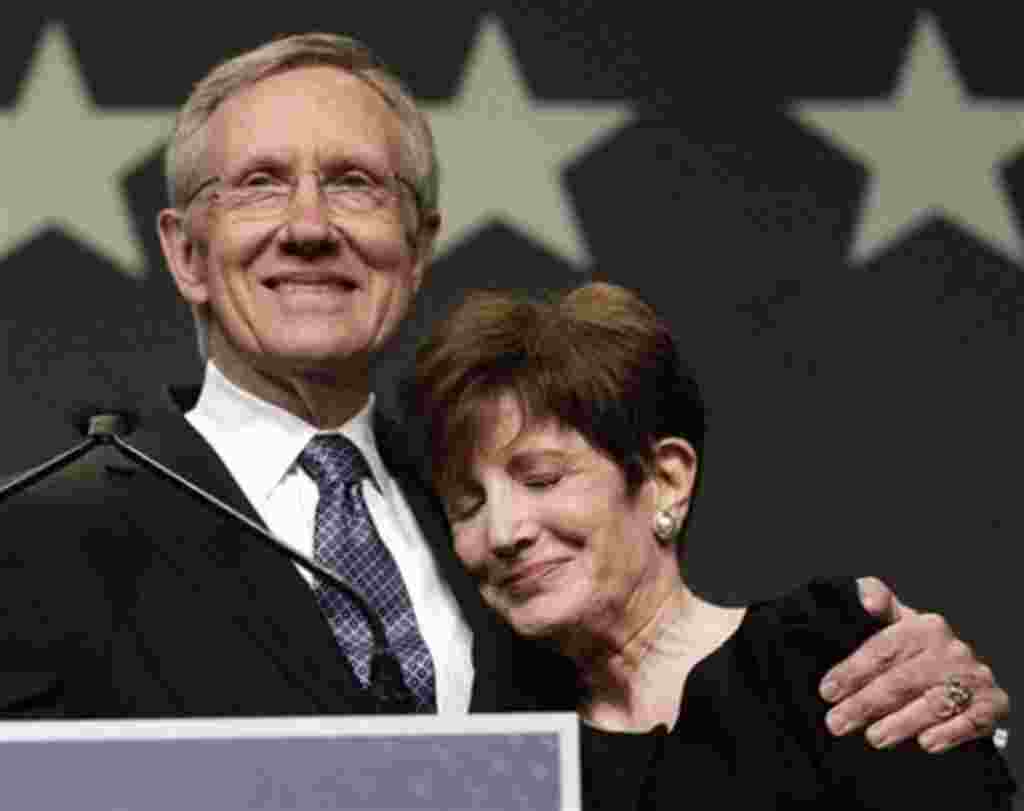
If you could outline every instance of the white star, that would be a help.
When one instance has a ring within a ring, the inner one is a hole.
[[[802,102],[793,111],[801,121],[824,132],[859,156],[871,171],[852,258],[865,262],[889,244],[933,217],[942,215],[972,231],[1015,260],[1021,257],[1022,245],[1015,227],[1010,199],[1000,174],[1001,164],[1024,143],[1023,103],[972,100],[964,89],[936,22],[926,14],[918,24],[899,83],[890,100],[883,102]]]
[[[120,186],[120,172],[150,155],[168,133],[174,114],[163,110],[134,110],[130,112],[98,111],[93,105],[62,27],[54,25],[45,30],[19,95],[15,110],[0,114],[0,153],[6,156],[0,193],[0,259],[47,228],[57,226],[108,257],[128,276],[141,277],[145,272],[145,258]]]
[[[493,220],[503,219],[578,266],[589,264],[590,256],[562,181],[562,171],[585,150],[632,116],[627,106],[581,102],[568,105],[532,99],[498,21],[485,18],[467,62],[459,95],[453,102],[425,105],[436,136],[442,175],[441,208],[444,220],[437,252],[437,257]]]

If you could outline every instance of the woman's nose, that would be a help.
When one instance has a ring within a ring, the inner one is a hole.
[[[510,561],[514,560],[533,545],[533,540],[526,537],[522,537],[518,539],[510,542],[497,545],[492,545],[492,551],[495,557],[503,561]]]
[[[514,558],[533,545],[539,535],[539,525],[535,512],[525,500],[514,495],[503,495],[489,502],[488,528],[489,546],[493,554],[502,559]]]

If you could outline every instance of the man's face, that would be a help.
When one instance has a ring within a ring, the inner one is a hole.
[[[185,223],[160,221],[165,250],[180,291],[191,304],[208,309],[210,325],[210,356],[224,372],[247,388],[259,390],[261,380],[321,373],[356,383],[364,373],[370,358],[401,322],[422,279],[424,251],[417,252],[408,235],[417,226],[406,188],[398,206],[374,211],[346,211],[330,205],[319,184],[347,183],[351,177],[393,178],[407,173],[401,162],[401,126],[398,117],[375,90],[356,77],[336,68],[316,66],[296,69],[264,79],[223,102],[208,122],[204,151],[200,161],[200,179],[221,178],[214,190],[289,183],[296,189],[283,209],[271,214],[226,204],[216,190],[191,202]],[[165,232],[179,231],[177,242]]]

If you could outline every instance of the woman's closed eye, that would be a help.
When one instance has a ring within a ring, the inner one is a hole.
[[[460,493],[446,497],[444,503],[445,511],[450,522],[456,523],[468,520],[479,510],[483,503],[483,497],[470,493]]]
[[[563,476],[561,472],[553,472],[549,473],[535,473],[523,477],[523,484],[527,487],[534,490],[541,490],[550,488],[555,486],[562,480]]]

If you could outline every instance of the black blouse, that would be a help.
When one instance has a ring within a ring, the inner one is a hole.
[[[880,626],[860,605],[854,580],[815,581],[781,598],[752,605],[736,633],[692,670],[685,686],[679,719],[671,733],[663,726],[642,734],[608,733],[580,724],[584,808],[590,811],[641,809],[957,809],[1010,809],[1016,786],[1004,760],[988,738],[939,755],[928,755],[912,740],[889,750],[873,750],[859,731],[837,739],[828,732],[823,720],[829,706],[818,696],[818,683],[824,674]]]

